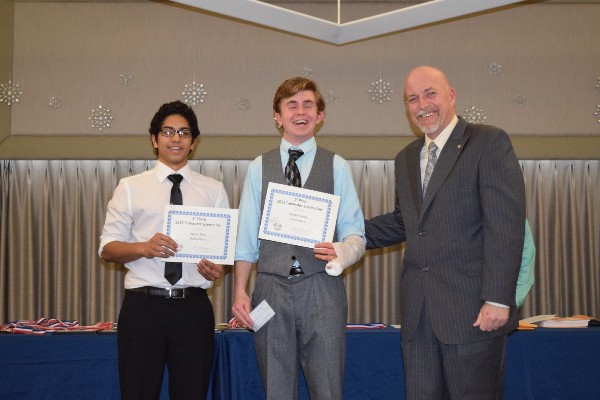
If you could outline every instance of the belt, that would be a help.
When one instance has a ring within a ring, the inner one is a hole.
[[[126,292],[131,292],[144,294],[148,296],[156,297],[169,298],[184,298],[193,296],[205,293],[205,289],[198,287],[172,288],[144,287],[140,287],[138,288],[126,289]]]

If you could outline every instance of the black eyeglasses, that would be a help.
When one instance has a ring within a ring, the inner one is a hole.
[[[165,137],[172,137],[176,134],[178,134],[180,138],[191,138],[192,136],[191,130],[188,128],[182,128],[178,130],[173,129],[175,128],[169,127],[162,127],[160,130],[161,135]]]

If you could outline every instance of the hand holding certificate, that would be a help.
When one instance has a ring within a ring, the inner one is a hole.
[[[333,238],[340,200],[339,196],[301,188],[279,184],[270,182],[268,185],[259,233],[259,238],[289,244],[312,248],[317,242],[331,242]]]
[[[178,243],[177,253],[173,257],[162,259],[162,261],[196,263],[203,258],[219,264],[230,265],[234,263],[234,258],[238,218],[238,209],[168,205],[165,207],[164,226],[164,232]]]

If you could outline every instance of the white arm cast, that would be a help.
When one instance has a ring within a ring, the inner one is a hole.
[[[362,258],[365,252],[366,240],[356,235],[349,235],[341,242],[336,242],[332,244],[336,252],[337,257],[327,263],[326,268],[327,273],[332,276],[339,276],[345,268],[352,265]]]

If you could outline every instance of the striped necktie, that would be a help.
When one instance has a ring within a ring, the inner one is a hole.
[[[285,174],[287,181],[288,185],[298,187],[302,186],[301,182],[301,178],[299,170],[296,164],[296,160],[304,154],[302,150],[298,149],[288,149],[289,157],[288,162],[285,168]]]
[[[438,158],[437,157],[437,152],[438,148],[436,144],[432,141],[428,147],[428,151],[429,155],[428,160],[426,167],[423,183],[423,197],[425,197],[426,190],[433,171]]]

